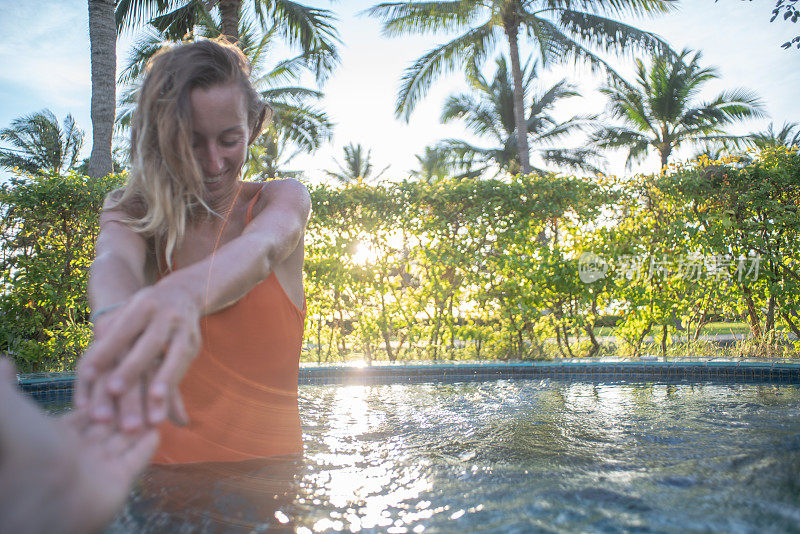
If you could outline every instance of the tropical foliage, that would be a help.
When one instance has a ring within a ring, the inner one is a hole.
[[[737,142],[743,141],[745,137],[724,134],[724,127],[742,119],[763,117],[764,113],[761,101],[753,92],[743,89],[727,90],[707,101],[695,101],[705,83],[720,77],[713,67],[700,67],[701,53],[685,49],[676,56],[671,54],[654,56],[649,69],[642,60],[636,59],[636,81],[632,84],[621,79],[615,79],[600,91],[609,98],[609,112],[613,119],[623,120],[624,126],[608,125],[597,129],[592,136],[593,143],[600,148],[622,148],[628,150],[627,167],[642,161],[651,149],[659,153],[662,170],[667,164],[674,150],[683,144],[714,141]]]
[[[306,357],[332,362],[356,353],[367,359],[510,358],[575,357],[602,353],[598,327],[615,323],[618,350],[631,356],[679,350],[678,337],[696,341],[704,325],[716,316],[747,322],[761,353],[787,350],[778,342],[791,333],[800,338],[800,217],[800,152],[782,146],[759,152],[748,164],[700,160],[661,174],[626,179],[520,175],[501,180],[436,179],[407,181],[386,186],[353,183],[344,188],[311,187],[314,214],[306,236]],[[88,339],[84,283],[101,195],[113,185],[70,174],[66,176],[28,176],[2,188],[3,242],[2,346],[28,370],[67,368]],[[556,239],[543,241],[537,237],[558,220]]]
[[[325,79],[339,61],[337,46],[339,41],[337,32],[333,24],[335,18],[331,11],[308,6],[287,0],[254,0],[247,2],[251,15],[243,9],[243,0],[118,0],[115,14],[118,29],[124,31],[150,25],[169,40],[176,41],[184,39],[213,14],[219,21],[220,32],[235,42],[240,40],[241,25],[257,25],[262,32],[277,35],[290,46],[299,48],[320,81]]]
[[[450,96],[445,102],[441,118],[443,123],[461,119],[470,131],[481,137],[489,137],[496,145],[489,148],[477,147],[464,141],[451,139],[444,142],[442,148],[449,150],[462,161],[484,164],[486,169],[491,164],[511,174],[521,173],[521,164],[517,148],[514,118],[513,84],[505,57],[501,56],[496,60],[496,71],[491,81],[487,81],[477,68],[470,69],[468,79],[473,92]],[[569,135],[583,129],[593,121],[595,117],[583,116],[574,116],[564,121],[556,120],[550,112],[559,101],[579,95],[574,86],[563,80],[539,92],[533,85],[537,77],[537,65],[528,63],[523,69],[523,87],[526,98],[526,127],[530,145],[542,161],[553,166],[601,173],[591,162],[599,156],[590,149],[571,149],[558,147],[559,142]],[[547,172],[544,168],[532,167],[534,171],[541,174]]]
[[[0,351],[11,354],[22,372],[72,369],[76,359],[89,343],[91,337],[86,296],[86,284],[98,227],[98,216],[106,193],[121,184],[121,177],[113,175],[95,179],[70,172],[62,174],[23,174],[0,186],[0,288]]]
[[[76,166],[84,137],[83,131],[79,129],[71,115],[67,115],[63,122],[63,130],[53,112],[47,109],[15,119],[10,127],[0,130],[0,139],[15,148],[0,149],[0,166],[9,169],[17,168],[21,171],[29,173],[46,173],[55,174],[72,169]]]
[[[771,22],[775,21],[780,16],[782,16],[782,20],[796,23],[800,18],[800,11],[797,7],[798,0],[777,0],[774,7],[770,21]],[[782,44],[782,48],[789,49],[794,44],[796,44],[796,48],[800,51],[800,36],[797,36],[789,41]]]
[[[344,156],[342,162],[334,161],[338,168],[338,171],[325,171],[329,176],[344,184],[353,183],[360,183],[370,180],[377,180],[388,168],[388,166],[375,175],[371,157],[371,150],[367,149],[359,143],[355,144],[351,143],[343,148]]]
[[[418,163],[418,167],[410,172],[411,176],[424,180],[429,181],[433,179],[442,179],[452,175],[455,167],[453,160],[451,156],[452,152],[447,147],[437,146],[427,146],[422,154],[414,155]]]
[[[614,72],[604,60],[590,48],[595,48],[605,52],[620,52],[635,46],[651,50],[663,50],[667,47],[658,37],[613,19],[623,14],[653,15],[667,12],[674,4],[667,0],[623,0],[612,2],[587,1],[576,4],[567,0],[494,0],[488,1],[464,0],[459,1],[403,2],[383,3],[370,8],[367,13],[382,20],[384,34],[391,36],[417,33],[426,34],[439,32],[460,33],[456,38],[426,53],[405,70],[396,104],[396,115],[408,119],[416,104],[439,76],[470,65],[482,65],[491,55],[500,41],[508,43],[514,90],[514,117],[517,134],[517,148],[523,173],[530,173],[528,139],[524,114],[522,68],[520,64],[520,37],[527,35],[544,63],[574,60],[587,61],[592,67]]]
[[[782,147],[800,147],[800,125],[795,122],[785,122],[779,130],[775,131],[773,122],[769,124],[766,130],[759,132],[750,135],[749,140],[753,145],[761,149]]]

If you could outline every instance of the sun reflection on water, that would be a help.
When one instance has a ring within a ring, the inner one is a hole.
[[[425,506],[418,508],[409,504],[431,489],[431,484],[426,478],[421,465],[409,464],[402,435],[382,435],[381,431],[386,422],[386,414],[370,405],[375,402],[369,386],[347,386],[338,389],[329,406],[328,430],[322,438],[323,449],[313,455],[314,461],[323,468],[322,472],[308,474],[302,484],[309,488],[314,488],[315,502],[336,508],[339,512],[331,512],[330,517],[318,519],[311,528],[314,533],[328,530],[358,532],[363,529],[378,529],[390,532],[408,532],[406,525],[429,517],[435,512]],[[381,447],[374,447],[374,440],[381,440]]]

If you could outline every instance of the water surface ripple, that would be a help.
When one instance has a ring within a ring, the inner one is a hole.
[[[478,383],[366,386],[302,386],[300,402],[306,451],[302,458],[176,468],[151,468],[109,532],[420,532],[800,532],[800,389],[793,386],[735,385],[592,384],[546,380],[516,380]]]

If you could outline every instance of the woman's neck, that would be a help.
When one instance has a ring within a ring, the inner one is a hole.
[[[242,190],[242,182],[237,180],[233,187],[228,188],[209,194],[205,200],[210,209],[223,218],[227,218],[233,209]]]

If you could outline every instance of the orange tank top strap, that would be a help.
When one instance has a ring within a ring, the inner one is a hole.
[[[252,219],[252,213],[253,209],[259,198],[262,190],[260,187],[249,203],[247,208],[246,215],[246,224],[250,223]]]

